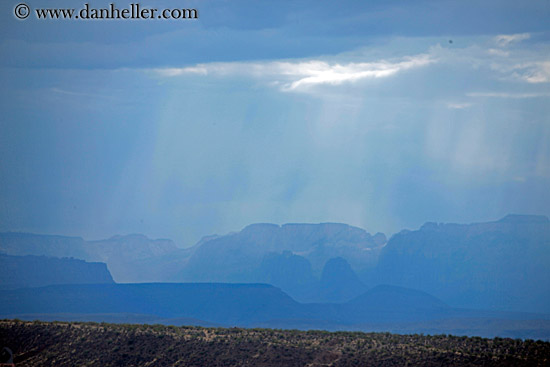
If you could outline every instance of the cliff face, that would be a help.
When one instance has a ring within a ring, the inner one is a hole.
[[[375,276],[374,282],[417,288],[435,295],[456,306],[547,312],[550,308],[550,296],[547,291],[550,287],[550,222],[545,216],[530,216],[510,215],[496,222],[478,223],[465,225],[428,223],[416,231],[404,231],[392,237],[381,253]]]
[[[108,239],[97,241],[86,241],[87,260],[105,262],[108,266],[116,282],[150,282],[167,280],[182,267],[187,255],[186,250],[179,249],[171,240],[161,239],[150,239],[143,235],[136,234],[121,236],[114,236]]]
[[[328,260],[337,257],[343,257],[356,272],[372,266],[376,263],[378,252],[384,242],[385,237],[379,233],[375,238],[362,229],[344,224],[332,223],[322,223],[320,224],[287,224],[280,226],[272,224],[251,224],[239,232],[201,242],[195,249],[186,266],[179,275],[178,280],[195,281],[235,281],[239,282],[256,281],[258,271],[262,272],[261,266],[267,256],[286,253],[299,256],[309,262],[312,273],[315,277],[320,278],[322,270]]]
[[[116,236],[102,241],[85,241],[81,238],[10,233],[0,234],[0,252],[9,255],[40,255],[62,257],[77,257],[83,260],[105,262],[116,282],[240,282],[244,283],[265,282],[279,287],[301,302],[344,302],[379,284],[386,284],[422,290],[438,297],[452,306],[547,313],[550,308],[550,233],[550,220],[544,216],[522,215],[509,215],[500,220],[492,222],[465,224],[427,223],[418,230],[399,232],[387,242],[383,234],[371,235],[362,229],[344,224],[332,223],[310,224],[253,224],[236,233],[206,237],[190,249],[179,249],[170,240],[153,240],[141,235]],[[58,274],[50,270],[43,270],[40,275],[28,280],[35,268],[54,269],[45,265],[30,266],[32,271],[19,274],[12,263],[10,270],[4,270],[5,284],[34,285],[79,282],[96,282],[103,277],[100,270],[89,270],[95,275],[88,279],[83,275]],[[68,264],[66,269],[83,267]]]
[[[298,284],[311,283],[313,278],[319,279],[323,268],[329,259],[343,257],[357,273],[376,264],[381,246],[385,243],[385,236],[381,234],[371,235],[362,229],[344,224],[332,223],[315,224],[286,224],[281,226],[273,224],[251,224],[238,233],[206,237],[192,248],[180,249],[170,240],[154,240],[141,235],[115,236],[101,241],[86,241],[81,238],[20,233],[0,233],[0,253],[17,256],[32,255],[54,257],[72,257],[88,261],[106,263],[115,281],[120,282],[199,281],[238,282],[257,282],[275,278],[282,281],[276,283],[290,290],[294,289],[292,282],[285,282],[270,268],[273,258],[279,256],[284,268],[293,269],[297,266],[303,268]],[[297,258],[303,260],[298,264],[293,264]]]
[[[18,256],[0,255],[0,289],[11,289],[27,287],[38,287],[47,285],[62,284],[110,283],[114,283],[105,263],[91,263],[80,260],[69,258],[51,258],[43,256]]]
[[[189,250],[178,249],[171,240],[154,240],[142,235],[136,235],[114,236],[108,239],[97,241],[86,241],[79,237],[75,237],[29,234],[25,233],[0,233],[0,252],[7,255],[20,256],[32,255],[62,258],[68,257],[84,260],[90,262],[102,262],[106,263],[115,281],[122,282],[140,282],[161,281],[169,279],[180,270],[187,258]]]

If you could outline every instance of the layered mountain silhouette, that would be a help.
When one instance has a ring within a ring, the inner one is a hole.
[[[175,280],[184,281],[223,281],[246,282],[255,281],[258,276],[266,273],[261,268],[262,264],[270,264],[263,260],[267,257],[288,252],[301,257],[309,262],[313,276],[319,277],[327,261],[335,257],[342,257],[359,270],[375,266],[378,253],[385,241],[385,236],[381,235],[373,236],[359,228],[343,224],[329,223],[321,224],[287,224],[280,226],[272,224],[256,224],[248,226],[239,232],[202,241],[195,249],[190,257],[186,267],[178,274]],[[282,261],[297,261],[294,257],[286,256]],[[305,279],[309,276],[304,273]]]
[[[164,318],[192,318],[227,325],[247,325],[259,320],[268,320],[276,318],[292,318],[300,315],[299,304],[279,289],[266,284],[180,283],[141,283],[136,284],[59,285],[36,288],[27,288],[0,292],[1,305],[0,314],[34,314],[38,313],[49,314],[130,314],[151,315]]]
[[[417,289],[433,295],[453,306],[467,308],[540,312],[547,313],[550,307],[550,222],[546,216],[510,215],[498,221],[468,224],[449,224],[427,223],[415,231],[404,231],[392,236],[388,242],[383,234],[371,235],[362,229],[343,224],[328,223],[316,224],[252,224],[239,232],[205,237],[194,246],[182,250],[168,240],[153,240],[141,235],[117,236],[102,241],[86,241],[80,238],[13,233],[0,233],[0,253],[15,256],[29,255],[55,257],[72,257],[93,262],[104,262],[116,282],[201,282],[268,283],[280,288],[299,302],[320,303],[345,303],[362,294],[368,289],[383,284]]]
[[[141,235],[114,236],[108,239],[97,241],[86,241],[79,237],[74,237],[30,234],[26,233],[0,233],[0,252],[7,255],[20,256],[30,255],[63,258],[74,258],[92,262],[102,262],[106,264],[114,280],[118,282],[136,282],[159,281],[167,280],[180,270],[188,255],[189,250],[177,248],[171,240],[153,240]]]
[[[150,239],[143,235],[137,234],[122,236],[114,236],[106,240],[92,241],[86,242],[87,260],[105,262],[108,266],[113,278],[118,282],[140,282],[167,281],[172,275],[183,267],[189,251],[176,247],[172,240],[162,239]]]
[[[329,279],[331,272],[323,273],[325,267],[331,259],[340,258],[360,270],[373,269],[379,253],[387,238],[381,233],[372,236],[362,229],[343,224],[323,223],[319,224],[286,224],[281,226],[270,224],[254,224],[246,227],[241,232],[220,236],[206,236],[193,247],[186,249],[177,248],[170,240],[152,240],[142,235],[115,236],[109,239],[98,241],[87,241],[76,237],[46,236],[21,233],[0,233],[0,252],[12,255],[30,255],[72,257],[95,262],[105,262],[115,281],[120,282],[224,282],[269,283],[281,288],[301,301],[316,302],[342,302],[361,294],[366,288],[355,279],[354,271],[349,265],[341,276],[332,271],[332,277],[346,277],[354,280],[344,285]]]
[[[281,253],[274,252],[266,254],[262,260],[257,272],[258,280],[281,288],[292,294],[298,294],[306,292],[316,284],[316,279],[313,275],[310,262],[304,257],[294,254],[290,251],[284,251]]]
[[[510,215],[496,222],[478,223],[468,225],[427,223],[416,231],[403,231],[393,236],[381,252],[379,261],[375,270],[366,281],[371,285],[383,283],[420,289],[436,296],[455,306],[508,310],[546,312],[550,309],[550,221],[544,216]]]
[[[53,284],[114,283],[112,278],[105,264],[97,262],[91,263],[76,259],[68,258],[54,258],[42,256],[12,256],[0,254],[0,289],[11,289],[29,287],[36,287]]]
[[[339,304],[330,303],[312,304],[299,303],[277,288],[264,284],[189,283],[143,283],[131,284],[60,285],[0,291],[0,317],[7,318],[54,320],[87,320],[131,323],[136,322],[159,323],[176,325],[189,324],[208,326],[229,326],[341,330],[398,330],[410,332],[429,329],[431,333],[448,333],[458,328],[461,334],[469,335],[526,337],[545,339],[550,338],[550,321],[543,315],[479,311],[452,308],[440,300],[424,292],[393,286],[379,286],[348,302]],[[495,321],[500,327],[495,329]],[[506,331],[502,327],[512,327]]]
[[[352,268],[348,261],[341,257],[337,257],[328,260],[324,267],[319,284],[316,290],[317,296],[310,296],[310,299],[315,299],[322,302],[344,302],[353,298],[365,292],[367,288],[360,280]]]

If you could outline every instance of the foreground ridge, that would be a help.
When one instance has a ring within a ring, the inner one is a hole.
[[[13,350],[15,365],[36,366],[54,365],[59,366],[91,365],[112,366],[271,366],[349,366],[366,365],[389,366],[421,365],[426,366],[539,366],[548,365],[550,358],[550,343],[541,341],[496,338],[492,339],[438,335],[402,335],[386,333],[338,332],[228,328],[179,327],[161,325],[51,322],[10,320],[1,320],[0,325],[0,346],[7,346]]]

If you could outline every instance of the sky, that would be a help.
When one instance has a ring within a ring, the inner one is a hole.
[[[465,223],[496,220],[510,213],[550,215],[550,3],[546,1],[339,1],[138,1],[142,7],[168,8],[177,6],[198,9],[198,20],[60,20],[16,19],[13,11],[19,0],[1,3],[0,9],[0,230],[81,236],[87,239],[105,238],[117,234],[142,233],[153,238],[172,238],[182,248],[193,244],[205,235],[238,231],[250,223],[339,222],[390,235],[405,228],[415,229],[427,221]],[[31,7],[106,7],[108,1],[25,1]],[[130,1],[116,1],[119,9],[129,5]]]

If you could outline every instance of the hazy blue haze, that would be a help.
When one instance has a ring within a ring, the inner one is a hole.
[[[10,256],[3,256],[5,288],[13,288],[18,284],[38,285],[105,282],[107,269],[117,283],[171,282],[267,283],[279,288],[297,301],[343,303],[363,294],[369,289],[384,283],[426,292],[455,307],[508,311],[546,313],[550,310],[550,267],[550,220],[545,216],[530,216],[508,215],[499,221],[469,224],[426,223],[416,231],[404,230],[387,240],[381,233],[373,236],[361,229],[343,224],[253,224],[236,233],[206,237],[189,249],[179,249],[170,240],[152,240],[142,235],[115,236],[102,241],[85,241],[80,238],[12,233],[0,233],[0,252]],[[48,280],[41,273],[41,269],[55,270],[59,274]],[[50,257],[75,257],[82,260],[105,263],[94,264]],[[94,276],[82,277],[86,267],[98,269]],[[74,279],[66,280],[72,271]]]
[[[509,213],[550,214],[550,80],[549,3],[501,1],[394,1],[325,3],[316,1],[188,1],[184,6],[200,9],[198,21],[17,21],[12,14],[16,1],[0,4],[0,229],[84,236],[88,239],[106,238],[116,233],[144,233],[152,237],[174,238],[179,246],[190,246],[204,234],[234,231],[256,222],[341,222],[391,234],[403,228],[417,228],[426,221],[462,223],[493,220]],[[48,6],[81,6],[76,1],[48,1]],[[173,6],[174,2],[154,1],[155,7]],[[28,1],[32,8],[45,2]],[[109,3],[90,1],[95,7]]]
[[[468,224],[426,223],[416,231],[404,230],[388,239],[380,233],[373,236],[359,228],[337,223],[279,225],[262,223],[250,225],[239,232],[221,236],[208,236],[189,249],[179,249],[169,240],[152,240],[142,235],[115,236],[101,241],[86,241],[81,238],[9,232],[0,234],[1,288],[0,317],[49,320],[85,320],[119,322],[273,327],[340,330],[377,330],[404,333],[443,333],[549,339],[549,335],[550,239],[550,221],[547,216],[509,215],[497,221]],[[112,283],[114,278],[120,284],[90,284],[95,283]]]

